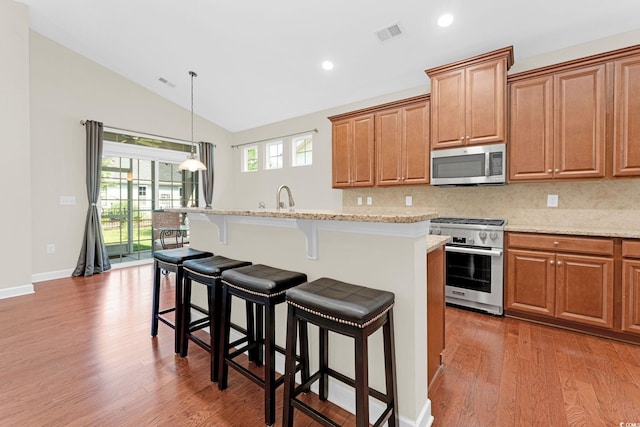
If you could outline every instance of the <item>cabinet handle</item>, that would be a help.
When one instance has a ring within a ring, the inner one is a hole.
[[[465,139],[465,138],[463,135],[461,138],[460,136],[460,139],[463,143]]]
[[[558,261],[557,264],[559,266],[561,266],[563,264],[562,261]]]
[[[559,245],[559,242],[558,241],[554,241],[553,243],[555,246]]]
[[[548,169],[548,173],[552,173],[554,171],[552,169]]]
[[[559,169],[555,169],[556,174],[557,173],[561,171]]]
[[[552,265],[556,264],[555,263],[555,261],[554,260],[550,260],[549,264],[550,263]]]

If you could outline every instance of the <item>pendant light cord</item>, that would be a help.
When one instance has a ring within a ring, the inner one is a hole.
[[[194,99],[193,90],[193,81],[194,77],[197,77],[197,74],[193,71],[189,71],[189,73],[191,77],[191,154],[193,158],[195,156],[194,143],[194,116],[193,97]]]

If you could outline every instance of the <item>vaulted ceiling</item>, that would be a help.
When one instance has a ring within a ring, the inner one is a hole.
[[[640,1],[636,0],[431,0],[226,0],[19,0],[30,7],[30,25],[32,29],[142,86],[186,108],[190,108],[189,70],[196,70],[194,106],[196,113],[230,131],[239,131],[333,107],[427,84],[426,69],[513,44],[516,61],[550,51],[640,28]],[[403,33],[382,43],[375,33],[396,23]],[[455,22],[448,28],[440,28],[435,22],[442,13],[452,13]],[[333,61],[335,68],[326,72],[320,65],[325,60]]]

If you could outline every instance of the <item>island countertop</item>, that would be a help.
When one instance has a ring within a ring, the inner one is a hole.
[[[437,212],[426,209],[415,208],[407,209],[358,209],[360,208],[337,210],[302,210],[296,209],[292,210],[286,209],[277,210],[273,209],[258,209],[254,210],[240,209],[219,209],[215,208],[211,209],[197,207],[193,208],[175,208],[165,209],[165,211],[174,211],[195,214],[220,215],[294,219],[313,220],[394,223],[415,223],[432,219],[438,216]]]

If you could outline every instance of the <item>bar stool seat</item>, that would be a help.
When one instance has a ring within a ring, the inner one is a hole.
[[[285,380],[282,376],[276,380],[275,373],[275,352],[278,351],[284,354],[284,349],[275,344],[275,305],[285,302],[285,292],[293,287],[306,282],[307,278],[306,274],[280,269],[265,265],[258,264],[222,272],[223,293],[222,298],[221,346],[224,355],[220,358],[218,389],[223,390],[227,387],[228,373],[228,366],[232,367],[259,385],[264,389],[265,423],[271,426],[275,421],[275,390]],[[229,338],[231,307],[231,300],[232,296],[254,303],[256,307],[256,333],[255,342],[241,348],[237,348],[232,354]],[[233,359],[248,350],[259,364],[263,359],[260,352],[264,350],[264,377],[260,377]],[[300,365],[292,367],[293,370],[302,369],[304,378],[308,377],[308,367]],[[301,334],[302,353],[307,346],[306,334]],[[308,360],[305,353],[304,359]]]
[[[158,331],[158,321],[162,322],[175,330],[174,345],[175,353],[180,353],[181,347],[181,321],[183,316],[182,311],[183,289],[183,263],[188,260],[213,256],[212,252],[202,251],[188,247],[160,250],[154,252],[154,275],[151,330],[151,336],[156,336]],[[174,306],[170,308],[160,311],[159,307],[160,297],[160,284],[161,270],[175,273],[175,293]],[[163,315],[174,311],[174,322]]]
[[[370,395],[386,404],[386,408],[373,426],[379,426],[387,422],[390,427],[398,426],[397,397],[395,351],[392,310],[395,298],[393,293],[351,284],[328,278],[322,278],[287,290],[286,301],[288,305],[285,368],[285,384],[283,410],[283,426],[293,426],[294,407],[324,425],[337,425],[333,421],[297,398],[300,393],[308,390],[312,383],[319,380],[319,396],[322,401],[326,400],[328,395],[328,376],[332,377],[355,388],[356,400],[356,427],[369,426],[369,399]],[[298,387],[295,386],[295,358],[298,332],[302,333],[309,323],[319,326],[319,369]],[[328,362],[328,331],[352,337],[355,341],[355,380],[331,369]],[[368,384],[368,337],[382,326],[383,329],[386,392],[383,393],[370,388]]]
[[[220,353],[219,343],[220,335],[221,300],[222,289],[221,273],[226,270],[251,265],[251,262],[232,259],[217,255],[211,257],[186,260],[183,265],[184,271],[184,305],[181,336],[182,347],[180,353],[182,357],[187,357],[189,339],[210,353],[211,363],[210,373],[212,382],[218,382],[218,368]],[[207,295],[208,305],[206,309],[191,303],[192,281],[207,285]],[[205,341],[193,333],[206,327],[210,327],[209,342]],[[247,302],[247,326],[253,325],[253,312],[252,305]],[[194,309],[207,316],[191,322],[191,309]],[[230,324],[235,329],[244,333],[248,340],[253,338],[254,332],[245,330],[236,325]]]

